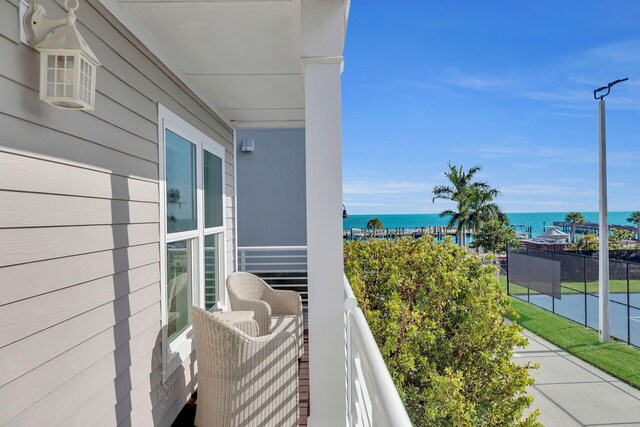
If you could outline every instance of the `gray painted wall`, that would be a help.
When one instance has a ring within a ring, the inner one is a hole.
[[[305,143],[304,129],[238,129],[237,134],[237,154],[238,240],[239,246],[306,246],[306,200],[305,177]],[[246,138],[254,138],[255,147],[253,152],[241,152],[241,141]]]
[[[227,270],[233,272],[234,252],[233,208],[234,180],[232,130],[226,125],[126,31],[96,0],[82,1],[77,12],[79,29],[101,62],[97,78],[96,111],[60,111],[38,100],[39,53],[19,42],[18,0],[0,0],[0,195],[0,399],[0,425],[171,425],[198,381],[192,354],[165,384],[162,380],[157,114],[157,102],[164,105],[226,148]],[[64,16],[63,9],[54,0],[39,0],[50,16]]]

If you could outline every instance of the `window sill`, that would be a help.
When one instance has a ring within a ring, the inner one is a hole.
[[[175,338],[172,342],[168,344],[168,349],[164,350],[163,371],[163,383],[166,383],[178,367],[192,354],[195,349],[195,343],[193,337],[193,327],[189,326],[182,334]]]

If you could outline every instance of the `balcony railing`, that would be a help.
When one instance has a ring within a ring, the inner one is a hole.
[[[305,309],[308,301],[307,270],[307,246],[246,246],[238,248],[238,270],[255,274],[263,279],[271,286],[276,289],[294,290],[301,294]]]
[[[344,277],[345,366],[346,373],[348,425],[353,427],[386,426],[408,427],[412,425],[363,313],[357,303],[348,280]],[[257,274],[275,288],[295,290],[301,293],[305,307],[308,299],[307,270],[307,246],[255,246],[238,248],[238,270]]]
[[[364,315],[357,303],[348,280],[344,277],[345,352],[346,356],[347,386],[347,413],[349,426],[390,426],[403,427],[412,425],[407,413],[380,352]]]

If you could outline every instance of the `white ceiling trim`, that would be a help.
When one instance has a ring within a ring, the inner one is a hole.
[[[255,129],[266,128],[305,128],[305,120],[291,120],[289,121],[248,121],[244,122],[242,121],[238,121],[234,122],[236,129],[247,128]]]
[[[243,122],[256,122],[273,121],[277,122],[290,121],[301,121],[305,120],[305,112],[304,108],[292,109],[280,109],[276,108],[260,109],[245,109],[230,108],[222,110],[234,123]]]
[[[232,0],[228,1],[212,0],[123,0],[118,3],[127,6],[132,5],[136,6],[145,5],[156,7],[188,7],[192,6],[218,8],[232,8],[235,10],[241,7],[254,9],[258,7],[270,8],[275,7],[291,7],[291,0],[275,0],[253,1],[238,1]]]
[[[172,72],[212,110],[217,114],[223,122],[233,129],[236,127],[226,116],[218,106],[207,97],[203,92],[188,76],[179,66],[172,61],[166,51],[160,47],[152,35],[129,14],[120,6],[117,0],[97,0],[117,19],[168,68]]]

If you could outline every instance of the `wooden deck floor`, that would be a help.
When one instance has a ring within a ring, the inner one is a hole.
[[[299,362],[298,374],[299,384],[299,402],[300,416],[299,427],[306,427],[309,414],[310,414],[309,401],[309,347],[307,330],[305,330],[304,341],[305,352],[303,357]],[[172,425],[172,427],[193,427],[197,408],[197,391],[189,400]]]

